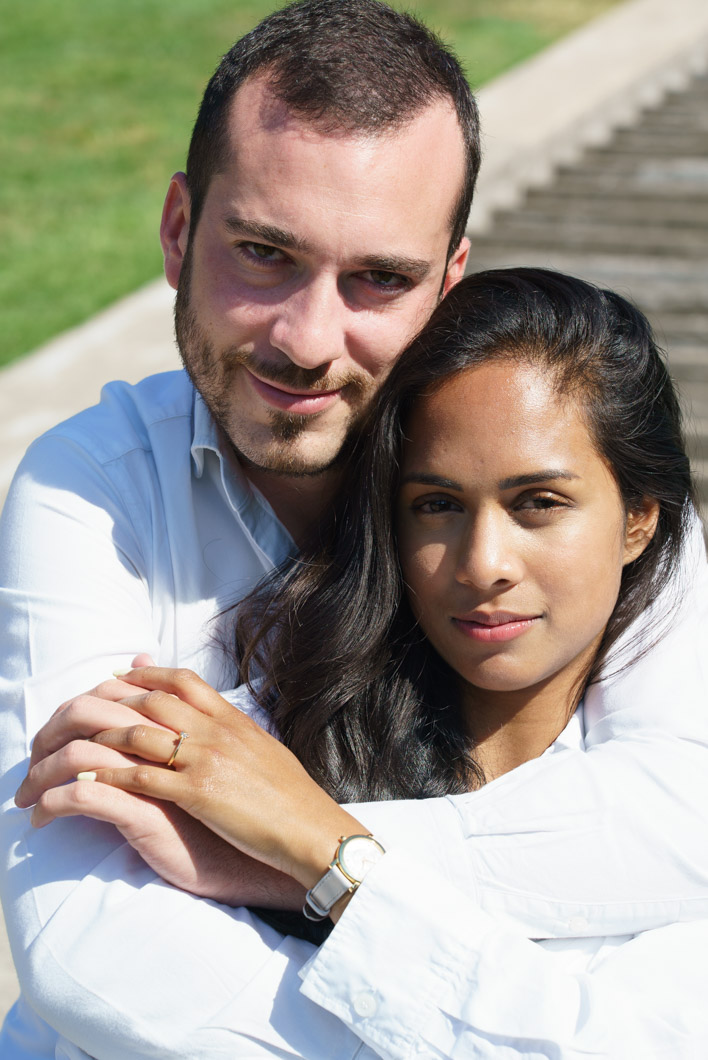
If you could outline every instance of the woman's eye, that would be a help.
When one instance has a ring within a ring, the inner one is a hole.
[[[456,502],[449,498],[436,498],[413,503],[413,510],[422,514],[442,514],[457,511],[461,511],[460,505]]]
[[[527,512],[545,512],[568,507],[567,503],[557,496],[552,494],[536,494],[531,496],[527,496],[518,501],[515,505],[516,510]]]

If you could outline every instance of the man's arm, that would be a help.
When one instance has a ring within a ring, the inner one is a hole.
[[[594,1057],[628,1060],[635,1057],[692,1060],[708,1051],[708,1013],[703,1000],[708,984],[708,922],[680,924],[648,932],[632,940],[569,940],[537,944],[526,939],[480,910],[468,897],[433,870],[400,853],[388,854],[370,871],[332,933],[301,973],[304,995],[337,1016],[385,1060],[402,1060],[415,1056],[437,1058],[490,1057],[579,1060]]]
[[[502,1048],[510,1058],[670,1056],[677,1060],[701,1055],[708,1044],[704,999],[708,982],[704,952],[708,936],[704,923],[665,928],[603,952],[597,939],[575,953],[543,948],[501,925],[438,873],[401,854],[389,854],[371,871],[320,951],[299,940],[285,939],[252,921],[248,912],[227,909],[161,884],[126,844],[112,852],[73,889],[17,963],[31,1006],[65,1038],[95,1060],[140,1060],[168,1055],[187,1060],[204,1055],[301,1057],[309,1060],[377,1056],[392,1060],[407,1057],[499,1056]],[[135,923],[133,897],[137,891],[151,919]],[[27,1053],[8,1049],[2,1057],[25,1060]]]
[[[170,563],[162,561],[173,545],[160,510],[160,483],[152,455],[138,436],[123,462],[94,454],[69,428],[37,442],[25,459],[3,512],[0,534],[0,780],[4,813],[2,819],[2,894],[8,931],[21,983],[35,1010],[47,1015],[56,1032],[79,1044],[94,1011],[103,1013],[97,1026],[126,1025],[117,1037],[116,1056],[140,1055],[132,1045],[144,1041],[159,1053],[164,1028],[143,1027],[125,1000],[127,985],[149,998],[157,965],[137,959],[157,922],[152,890],[113,877],[111,867],[126,844],[112,826],[83,819],[61,822],[41,833],[29,827],[28,814],[13,809],[12,797],[26,770],[31,738],[64,699],[126,667],[141,648],[168,664],[189,656],[201,670],[208,619],[219,609],[212,598],[192,600],[188,590],[197,579],[185,552],[180,585],[170,582]],[[126,825],[138,847],[152,821],[156,840],[171,842],[180,870],[202,879],[219,871],[232,885],[237,853],[215,837],[183,815],[179,823],[160,806],[142,802]],[[247,977],[263,967],[258,930],[244,913],[233,913],[239,926],[231,942]],[[175,457],[175,476],[188,479],[191,415],[172,416],[164,429],[173,432],[162,448]],[[197,936],[191,935],[187,952],[181,948],[176,919],[162,934],[176,939],[175,969],[209,964],[209,952],[196,956]],[[195,519],[187,484],[183,501],[176,481],[168,500],[185,508],[173,514],[171,527],[191,534]],[[122,966],[114,972],[117,937],[101,934],[97,921],[103,918],[107,930],[123,919]],[[78,951],[84,929],[98,940],[90,969]],[[209,908],[221,923],[232,914],[211,903],[200,904],[185,893],[187,907]],[[282,940],[271,931],[261,951],[268,955]],[[23,1056],[34,1056],[34,1041],[23,1041]],[[212,569],[221,555],[214,548],[207,556]],[[95,429],[95,449],[101,446],[101,429]],[[174,602],[177,597],[189,601],[180,611]],[[220,524],[214,519],[206,531],[216,533]],[[188,994],[192,983],[185,971],[184,991]],[[212,574],[214,593],[222,583]],[[253,941],[240,943],[241,932]]]

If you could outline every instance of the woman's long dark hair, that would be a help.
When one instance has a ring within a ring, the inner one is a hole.
[[[337,501],[294,564],[269,576],[239,607],[235,639],[241,679],[251,683],[259,703],[269,711],[282,738],[321,785],[340,801],[435,796],[471,789],[483,781],[461,723],[456,676],[427,643],[409,611],[397,556],[393,516],[406,423],[418,399],[459,373],[489,361],[510,360],[537,365],[549,372],[559,391],[575,398],[584,412],[598,451],[612,470],[627,513],[638,508],[647,496],[660,504],[657,529],[645,552],[624,568],[619,596],[588,680],[595,680],[609,649],[661,592],[678,560],[692,508],[693,488],[682,435],[680,408],[667,370],[644,315],[617,294],[551,271],[521,268],[489,271],[466,278],[438,306],[427,326],[396,363],[383,387],[357,447]]]

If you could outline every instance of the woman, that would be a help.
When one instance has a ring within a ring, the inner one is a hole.
[[[281,745],[193,678],[147,669],[128,676],[128,682],[166,691],[128,701],[138,712],[167,729],[111,730],[94,741],[159,764],[79,775],[175,802],[242,850],[311,888],[317,888],[342,835],[366,834],[366,826],[330,797],[351,799],[430,796],[473,789],[546,752],[569,726],[582,696],[631,622],[657,597],[679,553],[691,499],[690,473],[682,446],[677,401],[642,317],[619,298],[576,281],[540,271],[512,270],[465,280],[440,307],[423,334],[397,365],[383,391],[366,445],[333,520],[295,568],[267,582],[240,620],[244,677],[264,675],[255,686],[257,702],[283,740]],[[308,906],[338,919],[352,894],[344,892],[329,910],[318,889]]]

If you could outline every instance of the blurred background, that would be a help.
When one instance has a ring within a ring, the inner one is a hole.
[[[277,5],[265,0],[70,0],[35,0],[20,4],[3,4],[0,32],[0,218],[0,366],[14,360],[160,274],[161,257],[157,234],[163,198],[171,172],[183,168],[188,138],[204,86],[226,48]],[[475,88],[612,6],[612,0],[444,0],[407,6],[396,0],[393,6],[410,7],[454,45]]]

